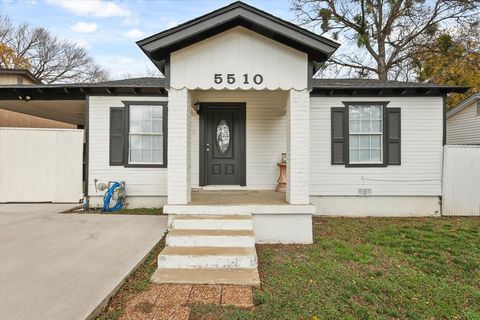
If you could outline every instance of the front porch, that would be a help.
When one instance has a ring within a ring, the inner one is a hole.
[[[305,90],[257,90],[245,91],[169,89],[168,142],[168,159],[167,206],[229,205],[270,206],[309,205],[309,150],[310,146],[309,109],[309,92]],[[274,193],[279,173],[277,163],[281,161],[281,153],[287,153],[286,193],[280,194]],[[243,108],[239,115],[227,111],[241,104]],[[210,193],[219,190],[237,191],[235,194],[221,193]],[[217,143],[224,143],[225,148],[222,153],[221,146]],[[224,203],[224,196],[230,200]]]

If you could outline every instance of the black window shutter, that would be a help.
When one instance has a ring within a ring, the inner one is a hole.
[[[125,161],[124,147],[125,145],[125,130],[124,111],[124,107],[110,107],[110,139],[109,152],[110,166],[117,166],[124,165]]]
[[[332,164],[345,164],[346,159],[345,154],[345,123],[345,108],[341,107],[332,107],[331,110],[331,160]]]
[[[387,117],[386,115],[387,123],[387,164],[392,165],[401,165],[401,108],[387,108]]]

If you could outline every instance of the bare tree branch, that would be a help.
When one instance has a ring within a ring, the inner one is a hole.
[[[336,40],[340,35],[345,41],[345,45],[350,51],[337,54],[332,58],[331,62],[340,66],[369,73],[375,73],[379,79],[385,80],[389,78],[410,78],[414,68],[408,67],[413,59],[414,52],[421,46],[435,36],[449,28],[459,26],[472,25],[479,22],[480,12],[480,0],[441,0],[423,1],[401,0],[390,1],[380,0],[292,0],[292,8],[296,13],[298,21],[303,25],[314,30],[320,26],[323,33],[331,33]],[[364,52],[363,60],[359,59],[358,51]]]
[[[24,67],[26,61],[28,61],[30,71],[40,80],[45,83],[49,83],[58,82],[62,83],[71,82],[91,82],[107,80],[109,74],[102,68],[90,57],[85,49],[73,43],[66,40],[62,40],[53,35],[46,28],[34,28],[25,23],[17,26],[13,25],[8,17],[0,15],[0,44],[8,48],[12,49],[15,55],[15,59],[0,59],[0,61],[11,61],[7,63],[0,62],[0,68],[17,68]]]

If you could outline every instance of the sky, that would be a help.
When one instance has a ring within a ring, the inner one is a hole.
[[[187,21],[229,4],[233,0],[126,0],[118,1],[96,0],[0,0],[0,14],[9,16],[15,25],[25,22],[33,26],[45,27],[60,38],[69,40],[85,48],[96,62],[108,70],[112,79],[118,79],[127,76],[146,76],[148,70],[155,70],[154,66],[134,42]],[[293,22],[296,17],[290,9],[290,0],[243,0],[248,4],[268,12],[280,18]]]

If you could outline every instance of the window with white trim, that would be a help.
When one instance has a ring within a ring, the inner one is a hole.
[[[383,105],[348,105],[349,132],[349,164],[379,164],[383,163]]]
[[[164,107],[161,105],[139,105],[129,104],[129,111],[128,154],[128,164],[164,165],[164,141],[165,137],[164,132]]]

